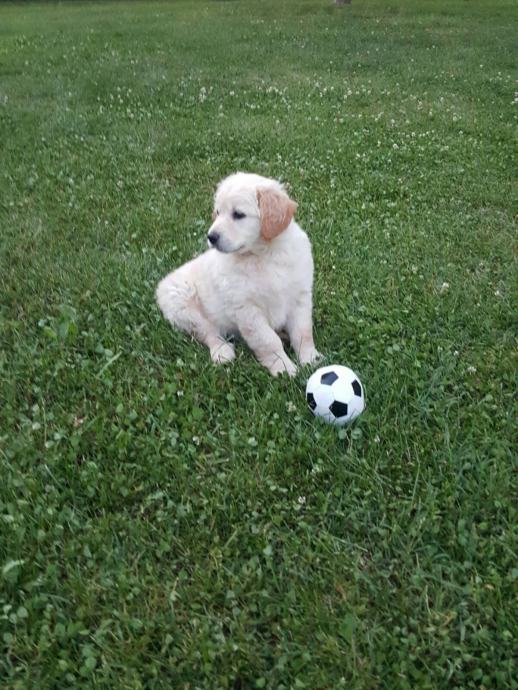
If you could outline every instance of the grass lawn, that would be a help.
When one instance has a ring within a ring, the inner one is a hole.
[[[246,690],[254,688],[328,690],[518,689],[517,267],[518,5],[512,0],[357,0],[340,9],[329,0],[180,0],[172,2],[1,3],[0,12],[0,685],[3,690]],[[204,249],[215,183],[240,168],[281,179],[299,204],[298,220],[312,238],[316,268],[314,303],[316,345],[327,361],[347,364],[359,373],[367,393],[367,410],[351,429],[339,431],[313,420],[303,399],[307,368],[294,379],[272,379],[242,346],[232,367],[212,366],[207,350],[169,328],[154,303],[154,286],[166,273]]]

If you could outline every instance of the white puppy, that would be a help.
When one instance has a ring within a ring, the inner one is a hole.
[[[212,225],[208,233],[209,250],[171,273],[160,282],[156,291],[157,302],[165,317],[176,327],[191,334],[208,347],[214,362],[224,363],[234,359],[234,346],[224,338],[237,333],[245,340],[258,359],[274,376],[284,372],[294,376],[297,368],[285,352],[278,331],[287,331],[292,347],[302,364],[311,363],[319,357],[314,345],[312,330],[312,300],[313,262],[310,242],[306,234],[293,219],[297,206],[278,182],[253,174],[237,173],[222,181],[216,190]]]

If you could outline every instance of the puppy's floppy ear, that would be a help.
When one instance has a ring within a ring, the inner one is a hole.
[[[282,232],[291,222],[297,208],[297,204],[289,198],[286,193],[272,189],[259,189],[257,192],[257,198],[260,212],[261,230],[262,237],[267,240],[271,240]]]

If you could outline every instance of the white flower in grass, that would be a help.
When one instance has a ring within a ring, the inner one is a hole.
[[[470,366],[467,368],[467,372],[470,374],[473,374],[477,372],[477,371],[476,367],[472,366]]]
[[[305,505],[306,503],[306,497],[304,496],[299,496],[297,500],[299,505]]]
[[[450,286],[448,282],[443,282],[440,288],[440,292],[446,292],[449,288]]]

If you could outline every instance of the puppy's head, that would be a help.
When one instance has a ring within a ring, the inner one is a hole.
[[[281,185],[276,181],[256,175],[244,173],[238,173],[223,180],[218,187],[215,195],[213,217],[213,223],[208,233],[208,245],[224,253],[247,253],[263,247],[290,225],[298,205],[291,200]]]

